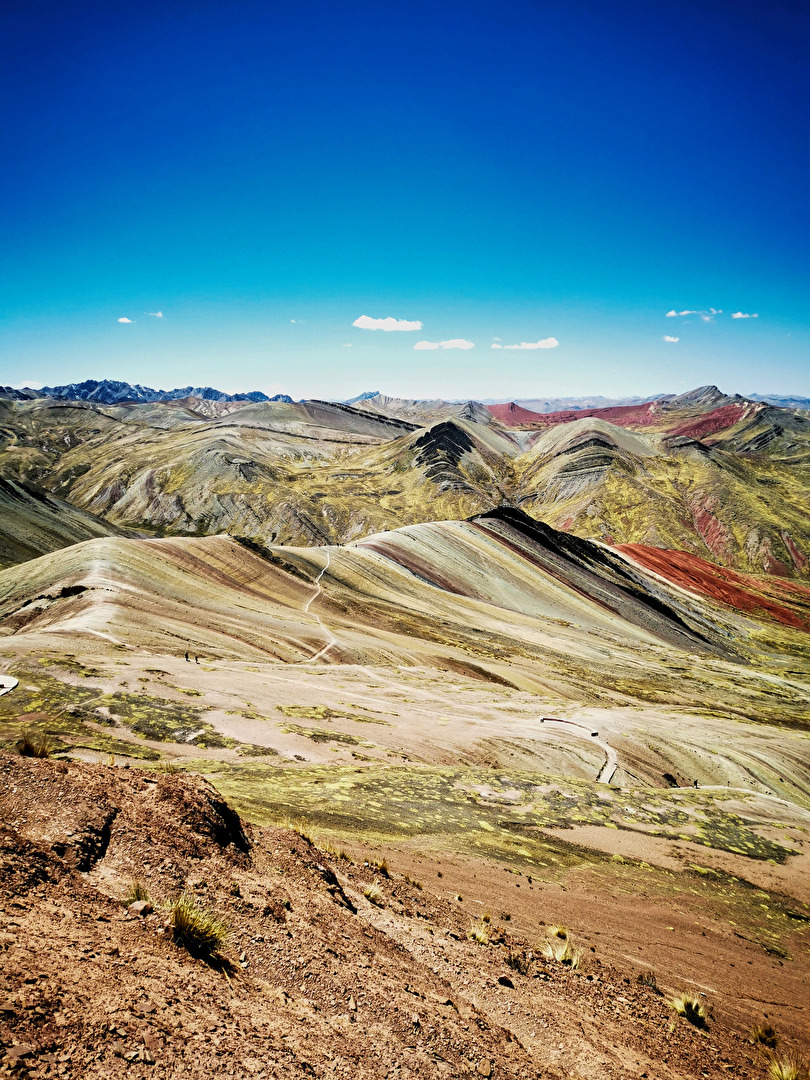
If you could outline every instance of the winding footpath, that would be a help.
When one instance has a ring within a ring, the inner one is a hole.
[[[539,721],[545,725],[565,725],[564,730],[568,730],[576,737],[582,738],[592,744],[600,747],[605,754],[606,759],[596,778],[596,782],[608,784],[610,783],[618,767],[618,761],[616,751],[606,742],[598,738],[598,733],[594,733],[594,728],[576,721],[546,717],[542,717]]]
[[[316,620],[322,632],[330,640],[317,653],[308,659],[298,662],[307,664],[314,663],[320,659],[335,645],[337,640],[324,624],[320,616],[316,613],[311,613]],[[322,578],[331,565],[331,554],[327,548],[326,554],[327,558],[326,564],[314,580],[316,591],[309,599],[303,609],[303,613],[310,614],[309,607],[322,594],[323,590],[320,584]]]

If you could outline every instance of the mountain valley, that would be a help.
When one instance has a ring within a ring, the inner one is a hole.
[[[764,1076],[769,1058],[750,1032],[771,1023],[786,1046],[810,1046],[802,989],[810,975],[810,529],[807,513],[810,414],[704,389],[655,401],[538,413],[518,403],[404,401],[377,394],[352,404],[196,397],[117,402],[0,397],[0,804],[5,913],[0,1033],[15,1055],[0,1066],[37,1075],[193,1077],[225,1060],[240,1078],[280,1061],[278,1075],[631,1077]],[[164,905],[181,891],[223,914],[231,930],[223,967],[186,954],[173,943]],[[669,1005],[686,988],[710,1005],[708,1027],[693,1026]],[[582,949],[575,965],[546,956],[559,927]],[[141,876],[151,910],[122,907],[122,892]]]

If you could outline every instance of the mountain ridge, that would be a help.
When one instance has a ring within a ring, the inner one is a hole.
[[[0,395],[16,400],[29,400],[33,398],[53,398],[59,400],[82,400],[110,404],[129,402],[149,402],[170,401],[193,397],[209,401],[250,401],[254,402],[277,401],[292,402],[292,398],[282,393],[271,397],[258,390],[244,393],[229,394],[211,387],[196,387],[188,386],[171,390],[158,390],[138,384],[133,384],[123,381],[105,379],[99,380],[88,379],[78,383],[72,383],[56,386],[45,386],[37,390],[26,388],[19,390],[9,387],[0,387]]]

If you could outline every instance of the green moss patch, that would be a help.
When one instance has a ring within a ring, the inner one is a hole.
[[[286,716],[293,718],[327,721],[338,719],[343,719],[366,724],[376,724],[390,726],[390,722],[375,716],[337,710],[324,706],[306,706],[294,705],[280,705],[276,707]]]
[[[553,863],[559,844],[551,842],[543,830],[583,824],[636,831],[673,840],[681,839],[760,860],[786,861],[794,851],[758,835],[742,818],[723,809],[724,797],[710,793],[646,789],[605,793],[605,789],[586,781],[562,780],[538,774],[474,768],[323,766],[283,770],[247,764],[221,767],[215,782],[244,814],[260,822],[280,820],[292,813],[332,830],[385,838],[438,837],[455,849],[508,857],[529,863]],[[336,732],[286,725],[285,730],[322,742],[353,739]]]
[[[370,745],[356,736],[337,731],[317,728],[308,728],[289,723],[281,725],[281,729],[284,733],[302,736],[319,743],[336,742],[354,746],[363,746],[367,747]]]
[[[238,745],[238,741],[219,734],[211,724],[202,718],[207,710],[193,705],[168,701],[142,693],[119,691],[107,693],[92,687],[70,684],[42,671],[21,669],[12,672],[21,682],[14,692],[0,697],[0,742],[13,747],[24,729],[48,734],[68,747],[77,746],[122,755],[155,759],[160,756],[156,751],[115,737],[111,731],[99,731],[97,727],[125,727],[143,739],[160,742],[191,743],[204,748],[231,748]],[[47,666],[63,663],[47,658]]]

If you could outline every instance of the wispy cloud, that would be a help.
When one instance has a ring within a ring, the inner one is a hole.
[[[32,389],[37,390],[42,388],[45,384],[42,380],[26,380],[12,384],[12,389],[22,390],[23,389]]]
[[[555,348],[559,345],[559,341],[554,337],[540,340],[536,342],[522,342],[518,344],[508,345],[501,345],[494,342],[490,347],[494,349],[521,350],[531,350]]]
[[[342,347],[352,347],[352,344],[354,344],[350,342],[348,343],[343,343]]]
[[[160,311],[154,312],[149,312],[148,315],[157,318],[161,319],[164,318],[163,312],[159,310]]]
[[[667,318],[691,316],[692,315],[698,315],[703,322],[710,322],[714,320],[715,316],[722,314],[722,309],[716,309],[711,307],[707,310],[702,311],[694,309],[687,309],[679,311],[672,309],[665,314]]]
[[[667,335],[663,335],[663,341],[670,343],[676,343],[680,341],[680,337]]]
[[[731,319],[740,319],[757,318],[760,316],[756,313],[744,313],[740,311],[731,314]]]
[[[130,324],[134,322],[134,320],[132,320],[127,317],[120,317],[117,321],[122,324]]]
[[[391,317],[381,318],[374,318],[366,315],[362,315],[354,321],[352,325],[362,329],[392,331],[412,331],[422,329],[423,324],[420,320],[410,321]]]
[[[413,348],[416,350],[457,349],[466,350],[475,347],[473,342],[465,339],[450,339],[438,342],[424,341],[417,342]]]
[[[292,318],[294,319],[290,319],[290,323],[293,324],[302,324],[306,321],[302,319],[296,319]]]

